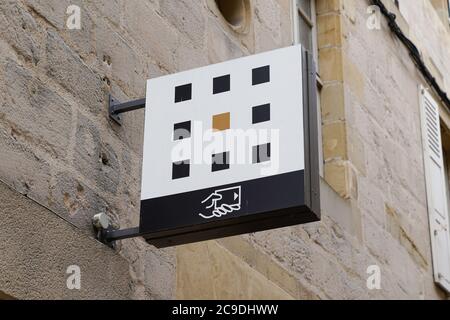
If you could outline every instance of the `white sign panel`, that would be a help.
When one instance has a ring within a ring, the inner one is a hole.
[[[302,206],[304,202],[305,142],[310,133],[305,134],[305,109],[305,74],[305,54],[299,45],[149,80],[147,85],[141,201],[141,232],[150,232],[165,238],[168,229],[191,233],[192,226],[211,229],[226,225],[229,220],[240,217],[250,218],[255,214]]]

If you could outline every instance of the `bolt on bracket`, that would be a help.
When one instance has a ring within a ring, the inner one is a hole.
[[[122,103],[116,99],[109,93],[108,100],[108,110],[110,118],[118,124],[121,125],[122,121],[120,114],[128,112],[145,108],[146,100],[145,98]]]
[[[116,248],[116,241],[126,239],[138,237],[142,235],[139,230],[139,227],[119,230],[112,225],[111,220],[105,213],[100,213],[93,216],[92,223],[97,235],[96,239],[114,249]]]

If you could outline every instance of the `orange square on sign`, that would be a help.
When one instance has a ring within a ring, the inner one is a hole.
[[[216,131],[222,131],[230,129],[230,113],[228,112],[229,113],[225,113],[213,116],[213,130]]]

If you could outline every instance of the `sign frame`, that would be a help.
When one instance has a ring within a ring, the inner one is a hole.
[[[220,238],[302,224],[319,221],[321,217],[320,210],[320,190],[318,124],[317,95],[316,73],[313,55],[302,48],[303,103],[304,157],[305,168],[303,177],[288,176],[283,175],[263,178],[269,186],[274,186],[269,192],[277,192],[277,185],[288,183],[296,183],[296,179],[303,178],[304,182],[302,194],[298,194],[301,204],[285,209],[279,209],[267,212],[221,219],[213,219],[209,222],[198,224],[189,224],[182,227],[166,228],[157,227],[147,219],[143,220],[143,215],[149,212],[145,205],[141,203],[139,234],[150,244],[156,247],[161,248]],[[171,221],[158,221],[158,224],[170,225]],[[236,187],[236,183],[229,186],[220,186],[226,189]],[[173,210],[181,210],[179,214],[183,214],[182,209],[174,205]],[[184,203],[189,203],[190,199],[184,199]],[[159,219],[156,211],[154,219]],[[260,197],[260,194],[254,194],[253,197]],[[246,189],[251,190],[251,185]],[[151,209],[155,211],[155,206]]]

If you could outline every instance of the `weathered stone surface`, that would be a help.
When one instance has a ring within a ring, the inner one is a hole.
[[[191,41],[190,42],[196,47],[202,47],[205,41],[206,21],[207,20],[206,11],[202,1],[160,1],[160,13],[181,32],[185,34]]]
[[[255,270],[215,242],[207,242],[178,248],[177,251],[177,288],[178,286],[177,298],[182,299],[189,299],[193,297],[200,299],[259,299],[263,300],[272,299],[294,299],[289,294]]]
[[[2,39],[8,42],[17,53],[24,57],[25,60],[36,64],[41,60],[41,45],[37,39],[33,37],[33,33],[37,28],[37,23],[29,12],[25,10],[21,4],[16,1],[10,0],[0,2],[0,24],[2,27],[0,31],[0,35]]]
[[[231,58],[238,58],[244,55],[241,49],[232,39],[230,39],[226,32],[223,31],[218,23],[211,18],[208,22],[207,42],[208,54],[210,62],[215,63],[223,62]]]
[[[265,34],[270,34],[271,38],[280,45],[281,39],[281,19],[282,21],[280,4],[274,0],[256,0],[254,6],[255,4],[255,18],[259,23],[267,28],[265,32],[257,31],[256,32],[257,39],[260,37],[264,38]],[[263,45],[263,41],[257,40],[257,45]]]
[[[48,205],[50,195],[49,188],[51,177],[51,167],[40,152],[27,145],[27,141],[13,136],[13,129],[9,127],[4,127],[0,117],[0,143],[1,153],[0,160],[0,179],[19,192],[26,195],[44,205]]]
[[[166,19],[162,18],[158,12],[147,2],[134,1],[126,3],[124,17],[126,22],[125,27],[133,39],[137,42],[137,46],[145,52],[145,56],[155,60],[165,69],[174,72],[176,63],[174,54],[178,44],[179,33]]]
[[[50,189],[51,195],[49,207],[65,219],[69,221],[88,234],[94,235],[94,231],[92,225],[92,218],[96,213],[105,212],[115,220],[115,211],[105,199],[95,191],[90,188],[80,179],[74,178],[70,171],[66,171],[55,174]]]
[[[46,60],[42,67],[47,76],[51,78],[73,95],[80,101],[83,108],[95,114],[97,114],[103,110],[105,105],[106,92],[103,86],[103,82],[100,76],[92,71],[65,43],[61,36],[53,31],[48,31],[46,47]]]
[[[0,251],[2,255],[0,262],[0,286],[4,292],[10,296],[21,299],[128,299],[131,295],[129,284],[130,280],[128,273],[129,266],[127,261],[109,248],[80,232],[73,226],[41,206],[12,190],[0,181]],[[66,272],[68,267],[76,264],[81,270],[81,290],[69,290],[66,283],[69,276]]]
[[[63,98],[49,88],[27,69],[11,60],[6,60],[4,63],[5,72],[0,82],[4,90],[2,94],[3,97],[2,106],[0,113],[3,123],[11,129],[17,140],[26,140],[30,143],[47,151],[52,157],[65,159],[67,152],[67,146],[69,143],[72,118],[72,108]]]
[[[101,138],[99,131],[93,122],[83,115],[78,113],[78,122],[75,147],[73,159],[74,167],[88,179],[95,181],[98,188],[108,193],[115,194],[121,177],[121,167],[118,160],[118,155],[112,146],[104,142]]]
[[[142,110],[123,115],[123,127],[111,123],[106,112],[106,99],[109,92],[122,102],[145,96],[146,79],[289,45],[292,41],[291,0],[253,0],[248,24],[243,28],[232,28],[221,15],[215,1],[165,0],[130,1],[118,0],[3,0],[0,7],[0,181],[53,212],[46,210],[0,186],[0,215],[0,250],[0,297],[59,298],[128,298],[139,299],[202,298],[295,298],[308,299],[415,298],[438,299],[444,295],[433,283],[420,128],[418,88],[423,82],[404,47],[392,36],[383,18],[381,30],[368,30],[367,2],[355,0],[316,0],[320,76],[322,81],[321,103],[325,182],[321,185],[323,222],[166,250],[149,247],[142,239],[125,240],[118,247],[120,256],[92,240],[91,216],[100,211],[107,212],[121,228],[138,226],[139,221],[141,160],[144,114]],[[386,2],[407,34],[415,41],[439,83],[450,92],[449,33],[431,4],[441,10],[438,1],[418,0],[418,6],[401,6],[401,13],[390,0]],[[66,292],[64,268],[75,258],[89,273],[81,292]],[[371,265],[381,266],[383,289],[370,291],[366,288],[367,268]],[[67,7],[73,4],[81,7],[82,30],[70,30],[66,28]],[[98,282],[116,287],[113,291],[94,286]],[[35,264],[25,262],[31,255]],[[28,232],[37,228],[43,233]]]

